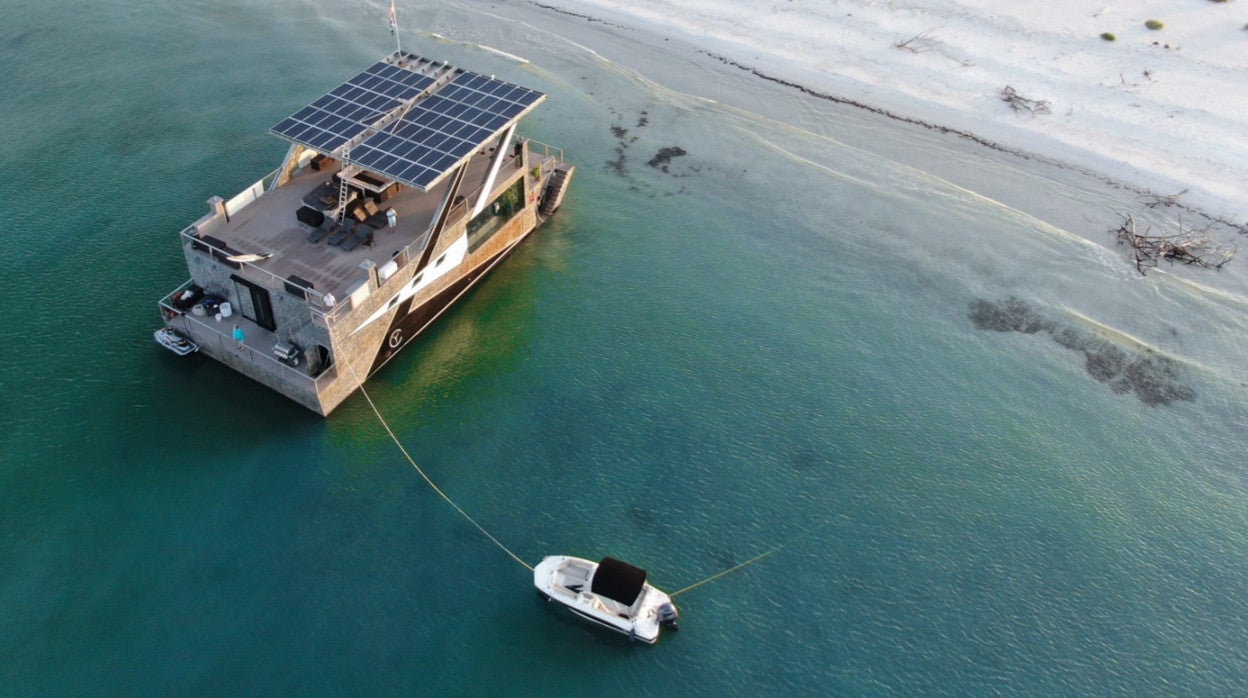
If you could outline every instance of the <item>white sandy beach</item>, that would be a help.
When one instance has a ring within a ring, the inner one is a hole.
[[[1024,0],[1006,4],[981,0],[666,0],[544,0],[539,4],[685,40],[739,65],[830,94],[975,135],[1013,149],[1068,163],[1164,196],[1186,190],[1181,201],[1242,226],[1248,221],[1248,5],[1241,1],[1161,0],[1115,3],[1104,0]],[[1048,114],[1015,113],[999,94],[1008,84],[1021,96],[1047,102]],[[1157,31],[1144,26],[1152,18],[1165,24]],[[1113,42],[1100,38],[1105,31],[1116,35]]]

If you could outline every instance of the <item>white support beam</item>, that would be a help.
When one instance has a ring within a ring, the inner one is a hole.
[[[512,123],[503,133],[493,156],[489,172],[481,191],[468,216],[470,220],[479,214],[489,202],[491,193],[503,160],[506,158],[506,154],[509,150],[508,146],[516,129],[516,123]]]
[[[269,185],[269,190],[273,190],[286,183],[291,177],[294,171],[299,165],[299,160],[305,149],[303,146],[296,143],[292,143],[278,171],[278,174]]]

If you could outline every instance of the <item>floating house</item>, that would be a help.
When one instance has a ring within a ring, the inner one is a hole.
[[[270,132],[291,144],[279,168],[230,199],[209,198],[210,212],[180,233],[190,278],[158,301],[165,325],[198,345],[199,352],[326,416],[468,291],[560,206],[574,170],[558,149],[516,135],[518,123],[546,98],[540,92],[397,50],[275,125]]]

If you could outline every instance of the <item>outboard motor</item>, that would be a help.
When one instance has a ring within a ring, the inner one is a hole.
[[[672,632],[679,631],[678,620],[678,612],[674,604],[668,602],[661,605],[658,609],[658,618],[660,626]]]

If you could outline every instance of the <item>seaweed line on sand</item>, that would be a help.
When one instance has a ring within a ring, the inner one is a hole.
[[[535,6],[549,11],[577,18],[593,23],[598,23],[615,28],[626,30],[631,30],[631,28],[626,26],[614,23],[598,18],[589,15],[573,12],[556,7],[536,2],[531,2]]]
[[[958,137],[991,149],[1027,160],[1032,160],[1094,178],[1114,188],[1132,192],[1143,197],[1156,196],[1155,192],[1132,185],[1087,168],[1081,167],[1059,160],[1008,146],[970,132],[903,115],[889,110],[852,99],[823,92],[809,87],[765,72],[722,55],[696,48],[696,52],[718,61],[723,64],[749,73],[761,79],[796,90],[812,97],[834,103],[852,107],[929,130]],[[1176,201],[1172,205],[1185,212],[1210,222],[1224,225],[1248,235],[1248,226],[1242,226],[1224,218],[1213,216],[1199,209]],[[541,9],[591,22],[631,31],[635,29],[589,15],[573,12],[531,0],[531,4]]]
[[[929,130],[962,138],[993,150],[1028,160],[1032,160],[1061,169],[1075,172],[1098,180],[1114,188],[1132,192],[1143,198],[1154,197],[1168,200],[1167,205],[1172,206],[1210,222],[1226,226],[1243,234],[1248,234],[1248,226],[1242,226],[1224,218],[1213,216],[1201,210],[1180,202],[1174,197],[1162,197],[1150,190],[1132,185],[1087,168],[1077,166],[1057,159],[1010,147],[970,132],[899,114],[886,109],[843,97],[830,94],[769,74],[726,57],[699,48],[698,52],[731,67],[750,73],[758,78],[797,90],[807,95],[823,100],[852,107]]]

